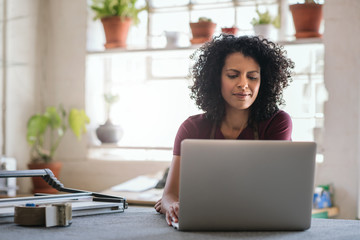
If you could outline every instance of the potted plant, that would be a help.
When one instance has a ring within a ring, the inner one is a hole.
[[[118,94],[106,93],[105,95],[104,93],[104,98],[106,105],[106,114],[107,118],[106,122],[102,125],[99,126],[96,130],[96,134],[101,143],[115,143],[119,142],[123,135],[123,130],[120,125],[117,125],[113,124],[110,118],[111,109],[114,103],[115,103],[119,100],[119,96]]]
[[[279,27],[280,21],[279,17],[273,17],[267,9],[265,12],[260,12],[258,8],[256,8],[256,12],[257,16],[252,19],[251,24],[252,24],[254,29],[255,35],[262,36],[265,38],[270,38],[273,27]]]
[[[194,22],[190,23],[190,26],[192,33],[193,38],[190,40],[192,44],[200,44],[211,40],[215,30],[216,26],[216,24],[212,22],[211,18],[201,17],[198,20],[198,22]]]
[[[138,24],[139,22],[138,14],[142,11],[146,9],[147,7],[138,8],[136,5],[137,0],[92,0],[91,8],[95,13],[94,20],[101,19],[104,29],[106,39],[105,48],[109,48],[126,47],[126,42],[129,29],[131,24]]]
[[[52,106],[47,108],[43,114],[35,114],[31,116],[27,123],[27,134],[26,138],[28,143],[31,147],[31,163],[28,165],[29,169],[42,169],[47,168],[51,169],[55,176],[58,177],[62,166],[61,162],[54,161],[54,157],[57,149],[67,130],[70,128],[76,137],[80,140],[83,133],[86,133],[86,125],[90,121],[84,110],[74,109],[76,108],[71,109],[67,117],[67,113],[62,106],[58,108]],[[52,188],[44,181],[39,177],[34,177],[33,180],[34,188],[33,192],[52,193],[58,192]]]
[[[221,29],[222,33],[227,34],[233,35],[237,35],[238,30],[240,30],[235,26],[231,26],[233,27],[222,27]]]
[[[315,0],[305,0],[305,2],[301,4],[300,3],[291,5],[289,7],[292,14],[294,24],[296,32],[295,35],[296,38],[310,38],[315,37],[315,38],[323,36],[319,31],[322,18],[322,4],[317,3]]]

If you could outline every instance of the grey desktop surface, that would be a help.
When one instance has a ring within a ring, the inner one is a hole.
[[[163,215],[156,213],[154,209],[150,207],[143,207],[129,206],[124,213],[117,213],[80,217],[73,218],[73,223],[68,227],[55,227],[51,228],[39,227],[27,227],[19,226],[13,223],[4,223],[0,224],[0,239],[5,240],[40,239],[53,240],[62,239],[60,240],[87,239],[125,239],[129,240],[134,239],[145,239],[149,240],[170,239],[195,239],[199,240],[218,239],[280,239],[293,240],[314,239],[318,240],[327,239],[331,240],[336,239],[360,239],[360,221],[354,220],[318,219],[312,219],[312,225],[309,230],[296,232],[181,232],[167,226]]]

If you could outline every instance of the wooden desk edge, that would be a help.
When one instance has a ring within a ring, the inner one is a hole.
[[[339,208],[335,206],[334,207],[319,209],[314,209],[312,210],[312,214],[316,214],[326,212],[328,213],[328,217],[330,218],[332,217],[336,217],[339,213]]]

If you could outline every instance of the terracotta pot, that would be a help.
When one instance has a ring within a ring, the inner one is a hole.
[[[129,18],[119,18],[121,17],[113,16],[115,17],[111,17],[103,18],[101,19],[104,29],[106,40],[105,48],[109,48],[126,47],[126,42],[128,33],[132,20]]]
[[[319,32],[320,25],[322,20],[322,4],[295,4],[289,6],[292,13],[295,28],[296,32],[295,37],[298,38],[304,38],[319,37],[323,36]]]
[[[221,28],[222,33],[233,35],[236,35],[238,31],[238,28],[234,27],[229,27],[231,28]]]
[[[47,193],[51,194],[59,192],[58,191],[52,187],[40,177],[34,177],[32,178],[33,186],[33,193]],[[58,178],[62,167],[62,163],[60,162],[53,162],[49,163],[32,163],[28,164],[28,168],[31,169],[43,169],[47,168],[51,170],[54,174],[56,178]]]
[[[216,26],[216,24],[212,22],[197,22],[195,23],[190,23],[190,27],[192,32],[193,39],[191,39],[191,43],[196,44],[198,44],[206,42],[211,40],[215,30]]]

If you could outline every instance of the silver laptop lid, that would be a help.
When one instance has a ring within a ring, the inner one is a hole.
[[[313,193],[316,144],[311,142],[267,141],[239,140],[183,140],[181,150],[180,183],[180,197],[179,230],[186,230],[304,230],[310,227],[311,221],[312,197]]]

